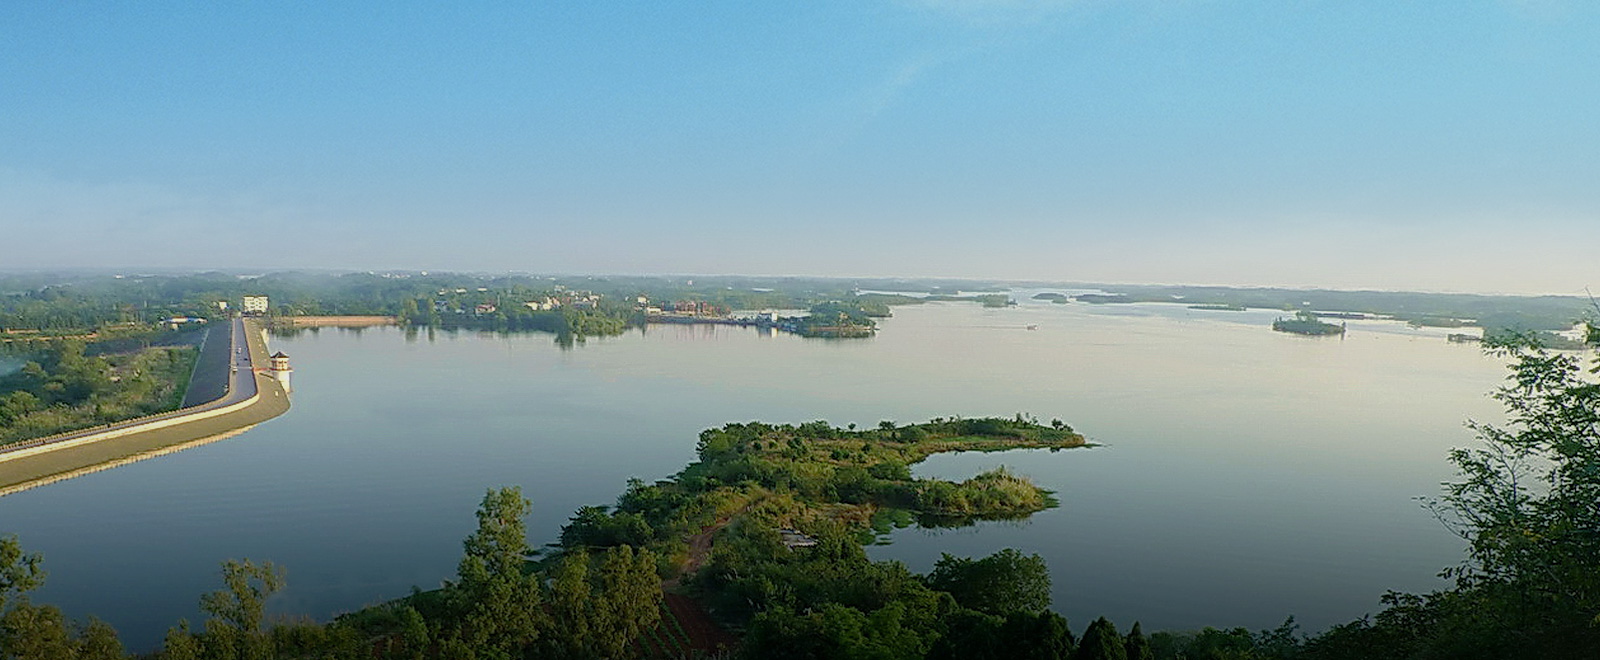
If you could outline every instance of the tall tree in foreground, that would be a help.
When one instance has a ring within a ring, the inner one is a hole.
[[[477,512],[478,529],[464,540],[464,555],[458,567],[459,580],[451,591],[461,618],[458,641],[473,650],[490,650],[510,654],[518,653],[538,639],[548,620],[543,607],[542,590],[538,579],[527,567],[528,549],[524,519],[531,510],[531,504],[516,486],[487,491]]]
[[[1445,494],[1431,505],[1442,520],[1469,542],[1469,561],[1447,572],[1457,582],[1464,605],[1479,611],[1478,623],[1500,641],[1506,654],[1532,654],[1544,657],[1579,657],[1573,653],[1600,652],[1600,385],[1593,378],[1600,368],[1584,354],[1546,351],[1525,337],[1490,342],[1490,351],[1513,359],[1509,383],[1493,395],[1507,407],[1505,426],[1470,422],[1481,442],[1480,447],[1452,450],[1450,458],[1457,468],[1461,480],[1445,484]],[[1591,327],[1591,344],[1600,339]]]
[[[645,631],[655,626],[659,618],[662,596],[655,557],[650,551],[623,545],[608,549],[600,558],[596,570],[592,557],[582,552],[567,554],[553,572],[549,607],[559,637],[547,645],[542,657],[565,658],[613,658],[626,656],[630,645]]]
[[[36,553],[25,553],[15,535],[0,536],[0,613],[4,612],[11,598],[19,596],[39,587],[43,582],[45,574],[41,566],[41,557]]]
[[[1455,578],[1455,588],[1422,595],[1391,593],[1382,598],[1387,608],[1372,618],[1339,625],[1305,643],[1306,658],[1485,658],[1600,658],[1600,385],[1592,353],[1545,351],[1534,336],[1500,336],[1486,340],[1486,350],[1511,361],[1508,383],[1492,395],[1507,408],[1505,425],[1470,422],[1480,441],[1476,447],[1451,450],[1450,459],[1457,469],[1457,480],[1443,484],[1444,494],[1429,503],[1436,516],[1469,543],[1467,560],[1443,574]],[[1600,347],[1600,330],[1589,325],[1589,346]]]
[[[67,621],[59,609],[50,605],[34,606],[24,596],[0,617],[0,656],[8,660],[75,660],[77,653],[77,644],[72,637]]]
[[[266,599],[284,587],[285,581],[284,572],[269,561],[257,564],[248,559],[223,562],[222,572],[225,588],[202,596],[200,609],[210,615],[205,624],[206,657],[221,660],[262,660],[272,657],[271,643],[263,629]]]
[[[1133,626],[1125,641],[1127,660],[1154,660],[1153,651],[1148,640],[1143,634],[1141,624],[1136,621]]]
[[[36,606],[30,602],[26,593],[43,585],[44,575],[39,554],[23,552],[16,536],[0,537],[0,660],[121,660],[126,654],[115,630],[103,621],[94,618],[81,631],[57,608],[50,605]]]
[[[1125,640],[1118,634],[1114,625],[1104,617],[1100,617],[1090,624],[1084,633],[1083,638],[1076,652],[1073,656],[1073,660],[1127,660]]]
[[[97,618],[91,618],[80,638],[78,660],[120,660],[126,656],[125,649],[116,632],[109,624]]]

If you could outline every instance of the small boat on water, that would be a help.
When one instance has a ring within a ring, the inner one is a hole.
[[[1035,324],[1030,324],[1026,326],[1027,331],[1028,330],[1037,330],[1039,325]]]

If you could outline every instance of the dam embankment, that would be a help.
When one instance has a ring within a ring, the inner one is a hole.
[[[170,452],[174,448],[246,428],[285,413],[289,406],[289,396],[265,367],[269,363],[265,332],[260,322],[253,319],[234,320],[226,335],[208,337],[204,377],[212,383],[206,387],[215,391],[219,377],[225,384],[221,396],[207,402],[174,411],[86,430],[13,444],[0,452],[0,496],[74,475],[87,473],[104,464],[120,464]]]

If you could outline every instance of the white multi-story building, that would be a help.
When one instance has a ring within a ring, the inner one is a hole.
[[[268,296],[243,296],[243,312],[246,314],[266,314],[268,309]]]

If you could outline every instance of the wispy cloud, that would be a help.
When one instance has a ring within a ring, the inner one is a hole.
[[[907,90],[911,88],[930,70],[935,67],[945,59],[929,55],[916,58],[906,62],[894,69],[876,86],[866,93],[863,108],[867,117],[875,117],[891,107]]]

